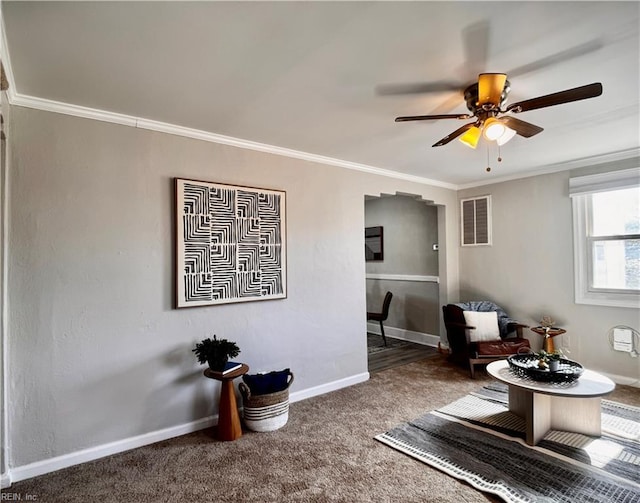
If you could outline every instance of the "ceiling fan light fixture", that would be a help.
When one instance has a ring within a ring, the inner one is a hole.
[[[502,99],[502,94],[505,87],[507,76],[506,74],[498,73],[481,73],[478,78],[478,105],[483,106],[488,106],[487,109],[498,108]]]
[[[506,128],[500,121],[492,117],[486,120],[484,125],[483,134],[486,139],[492,141],[498,140],[501,136],[505,134]]]
[[[500,146],[504,145],[516,135],[516,131],[510,128],[505,126],[505,131],[496,141],[496,143]]]
[[[477,145],[481,135],[481,129],[476,126],[473,126],[459,138],[460,142],[473,149],[475,149]]]

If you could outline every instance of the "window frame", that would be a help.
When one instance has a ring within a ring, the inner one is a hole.
[[[601,241],[639,239],[640,234],[610,235],[592,235],[592,194],[598,192],[607,192],[640,186],[640,167],[629,170],[624,170],[596,175],[581,176],[570,179],[570,195],[572,200],[573,214],[574,278],[575,303],[640,309],[640,290],[597,288],[593,286],[593,242]]]

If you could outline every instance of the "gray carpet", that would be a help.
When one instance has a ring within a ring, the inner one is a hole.
[[[603,401],[602,438],[596,438],[567,432],[551,431],[534,449],[523,442],[524,421],[508,411],[506,386],[492,384],[432,412],[398,426],[376,438],[387,445],[489,493],[498,495],[506,501],[515,503],[544,502],[584,503],[640,502],[640,471],[638,467],[640,456],[640,408],[628,406],[607,400]]]
[[[481,371],[477,380],[470,380],[468,371],[450,364],[440,356],[373,374],[369,381],[331,393],[291,404],[288,425],[274,432],[264,433],[247,432],[235,442],[219,442],[214,439],[212,428],[16,483],[4,493],[36,496],[39,503],[59,503],[258,502],[328,502],[479,503],[499,500],[375,441],[374,436],[423,413],[443,406],[491,382]],[[619,387],[613,399],[640,405],[638,389]],[[291,369],[299,376],[303,369]]]

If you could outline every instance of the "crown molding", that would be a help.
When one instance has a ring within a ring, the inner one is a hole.
[[[461,184],[457,186],[457,190],[461,190],[500,183],[515,180],[529,178],[542,175],[600,165],[605,164],[609,164],[635,158],[640,158],[640,147],[635,147],[629,149],[598,155],[566,161],[558,163],[547,165],[533,171],[496,178],[489,181],[474,182],[466,184]]]
[[[13,85],[13,79],[9,61],[5,69],[10,85],[7,95],[11,105],[19,106],[95,120],[148,130],[246,149],[338,167],[367,173],[456,191],[559,172],[602,164],[618,162],[640,156],[640,148],[635,148],[547,165],[533,171],[494,178],[490,180],[460,184],[449,183],[344,160],[223,135],[215,133],[127,115],[25,95],[15,92]]]
[[[372,166],[320,155],[252,141],[174,125],[157,121],[138,119],[136,127],[181,136],[258,151],[339,167],[408,181],[456,190],[457,186],[449,183],[401,173]]]
[[[202,130],[193,129],[162,122],[51,100],[20,94],[16,90],[9,54],[7,47],[6,33],[0,2],[0,28],[2,32],[2,38],[0,42],[0,54],[9,84],[7,95],[10,104],[30,108],[133,127],[241,148],[333,166],[415,183],[448,189],[456,191],[574,169],[600,164],[616,162],[640,156],[640,148],[636,148],[548,165],[532,171],[495,178],[484,181],[456,184],[398,172],[382,168],[315,154],[218,134]]]
[[[0,2],[0,28],[2,32],[2,37],[0,41],[0,58],[2,59],[9,86],[7,97],[11,105],[19,106],[95,120],[144,129],[216,143],[238,147],[317,163],[339,167],[421,184],[457,190],[457,186],[453,184],[357,163],[329,157],[222,135],[214,133],[112,112],[20,94],[16,90],[9,54],[7,47],[6,33]]]
[[[9,97],[11,105],[68,115],[100,121],[113,123],[132,127],[136,127],[138,119],[132,116],[104,111],[87,107],[38,98],[15,93],[14,95]]]
[[[232,146],[287,157],[364,172],[396,179],[453,190],[457,190],[457,186],[453,184],[416,176],[358,163],[252,141],[218,134],[210,132],[122,114],[20,94],[14,91],[8,95],[10,103],[13,105],[117,124],[210,142]]]

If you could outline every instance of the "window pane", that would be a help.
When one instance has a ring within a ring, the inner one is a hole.
[[[592,236],[620,235],[640,233],[640,186],[631,188],[613,191],[592,194]]]
[[[640,290],[640,239],[593,241],[593,287],[605,289],[625,289]]]

